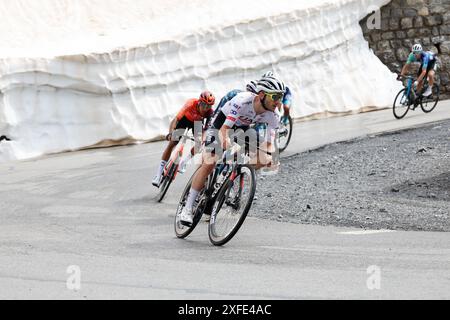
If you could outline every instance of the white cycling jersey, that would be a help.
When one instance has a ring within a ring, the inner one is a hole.
[[[236,127],[247,127],[254,123],[263,123],[267,124],[267,128],[266,141],[270,142],[274,140],[279,124],[279,120],[275,112],[267,111],[261,114],[256,114],[254,107],[255,94],[248,92],[243,92],[236,95],[234,98],[224,105],[221,111],[226,117],[224,124],[225,125],[231,128]]]

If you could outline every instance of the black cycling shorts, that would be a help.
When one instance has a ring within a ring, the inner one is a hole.
[[[180,121],[179,120],[175,129],[184,129],[189,128],[193,133],[194,131],[194,122],[193,122],[189,120],[185,117],[183,117]]]
[[[428,74],[430,70],[435,70],[436,64],[436,59],[433,60],[429,62],[427,67],[426,74]],[[422,73],[423,69],[423,66],[421,65],[418,72],[418,76]]]

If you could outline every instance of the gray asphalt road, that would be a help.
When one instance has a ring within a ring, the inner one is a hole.
[[[212,247],[208,240],[206,223],[202,223],[188,240],[176,240],[173,230],[173,218],[178,199],[192,169],[184,176],[178,178],[163,204],[156,204],[153,198],[157,194],[150,182],[164,143],[86,151],[49,156],[37,160],[0,164],[0,299],[7,299],[120,299],[305,299],[354,298],[359,299],[450,298],[450,234],[435,232],[391,232],[292,224],[249,218],[233,241],[223,248]],[[394,120],[390,110],[297,123],[293,143],[286,154],[293,154],[325,144],[364,135],[450,118],[450,102],[444,102],[432,114],[426,115],[417,111],[402,121]]]

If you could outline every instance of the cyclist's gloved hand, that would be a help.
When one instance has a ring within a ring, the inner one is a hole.
[[[398,81],[402,79],[403,76],[400,74],[397,76],[397,79]]]
[[[166,139],[167,141],[171,141],[172,137],[172,133],[170,133],[166,135]]]

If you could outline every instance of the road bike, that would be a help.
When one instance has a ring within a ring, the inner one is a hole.
[[[425,97],[421,94],[416,93],[413,87],[414,81],[414,77],[408,76],[403,78],[407,80],[406,85],[397,95],[394,101],[393,107],[393,111],[395,118],[400,119],[405,117],[409,110],[414,110],[420,105],[423,112],[428,113],[434,110],[439,101],[439,93],[440,89],[438,84],[436,82],[432,89],[432,93],[430,97]],[[428,80],[426,78],[424,82],[423,93],[428,87]]]
[[[242,225],[251,207],[255,195],[256,187],[256,176],[254,166],[249,164],[250,158],[247,149],[241,158],[235,153],[240,150],[240,146],[235,143],[230,151],[225,152],[221,160],[216,166],[214,170],[208,177],[205,186],[198,195],[193,208],[193,222],[190,226],[186,226],[181,223],[180,216],[182,211],[185,206],[192,182],[194,176],[193,175],[184,190],[178,206],[174,224],[176,236],[182,239],[190,235],[200,221],[203,214],[210,214],[211,217],[209,222],[208,233],[211,243],[216,246],[223,246],[233,238]],[[231,156],[232,160],[228,160]]]
[[[183,135],[181,135],[178,143],[174,150],[172,151],[171,156],[164,168],[160,183],[159,192],[157,195],[157,202],[161,202],[164,198],[170,186],[177,176],[178,172],[179,163],[183,155],[183,151],[187,140],[195,141],[193,137],[188,135],[189,128],[186,128]]]

